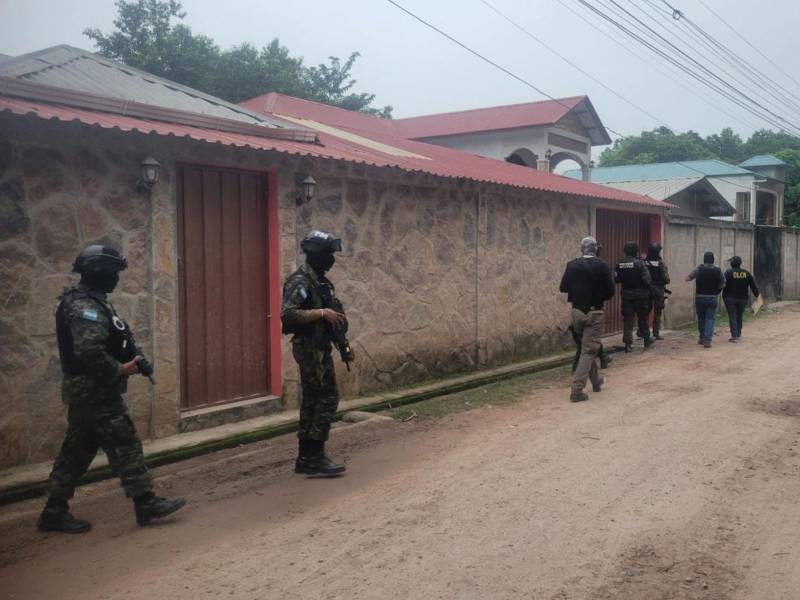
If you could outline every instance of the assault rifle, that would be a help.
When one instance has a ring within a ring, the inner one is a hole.
[[[123,321],[124,329],[120,330],[123,340],[122,346],[123,350],[123,362],[129,362],[138,356],[139,360],[136,363],[139,373],[148,378],[151,384],[155,384],[153,376],[154,369],[151,363],[140,349],[136,343],[132,332],[129,326]]]
[[[345,364],[349,373],[351,363],[354,357],[349,341],[347,339],[348,324],[345,318],[344,322],[341,326],[335,327],[326,322],[330,337],[333,344],[339,352],[342,360]],[[333,294],[332,286],[328,283],[324,283],[317,287],[317,291],[322,301],[322,308],[328,308],[343,315],[345,314],[343,305]]]

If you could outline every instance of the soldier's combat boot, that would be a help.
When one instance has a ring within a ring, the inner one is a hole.
[[[155,519],[159,519],[167,516],[175,512],[186,505],[186,500],[182,498],[170,499],[161,498],[150,492],[148,492],[134,499],[135,513],[138,526],[144,526],[150,523]]]
[[[300,438],[298,441],[298,455],[295,464],[295,473],[301,474],[305,473],[309,461],[312,457],[314,453],[313,449],[314,441]]]
[[[570,396],[570,401],[573,402],[578,402],[587,401],[589,398],[587,394],[583,392],[572,392]]]
[[[648,336],[649,337],[645,337],[644,342],[644,348],[646,349],[651,347],[656,343],[656,339]]]
[[[632,351],[632,344],[628,343],[627,342],[624,346],[624,352],[627,353],[631,353]]]
[[[91,523],[85,520],[75,518],[68,510],[68,505],[66,501],[62,500],[57,500],[49,499],[41,514],[37,523],[37,528],[42,532],[54,531],[75,534],[88,532],[91,528]]]
[[[613,360],[613,357],[608,355],[604,351],[599,357],[600,369],[607,369]]]
[[[600,376],[598,376],[597,381],[592,383],[592,386],[593,392],[600,392],[602,389],[603,384],[604,386],[605,381],[604,377]]]
[[[312,453],[307,459],[303,460],[298,459],[296,465],[295,472],[310,475],[336,476],[343,473],[347,470],[344,465],[335,463],[324,453],[324,442],[313,440],[306,440],[309,444],[309,449]]]

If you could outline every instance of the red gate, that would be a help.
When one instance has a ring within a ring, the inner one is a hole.
[[[601,256],[609,265],[613,274],[616,263],[623,255],[623,248],[626,242],[633,241],[638,243],[641,253],[645,253],[650,241],[660,241],[660,216],[611,210],[597,209],[596,214],[596,238],[603,247]],[[617,293],[606,305],[606,333],[615,333],[622,330],[621,301],[618,285]]]

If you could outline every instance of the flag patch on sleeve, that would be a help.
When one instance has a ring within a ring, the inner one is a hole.
[[[90,309],[84,309],[81,314],[81,317],[86,320],[97,322],[99,320],[97,311]]]

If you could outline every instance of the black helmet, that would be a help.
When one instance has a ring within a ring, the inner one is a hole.
[[[108,271],[109,272],[118,272],[127,269],[127,261],[118,251],[111,247],[96,244],[87,246],[78,256],[73,263],[73,271],[77,273]]]
[[[662,247],[660,243],[656,242],[651,242],[649,246],[649,251],[652,253],[656,254],[662,250]]]
[[[302,240],[300,245],[302,250],[306,253],[320,253],[341,251],[341,240],[329,233],[317,230],[310,232],[306,238]]]
[[[624,246],[623,252],[624,250],[625,255],[632,256],[638,256],[639,250],[638,244],[632,241],[628,241]]]

